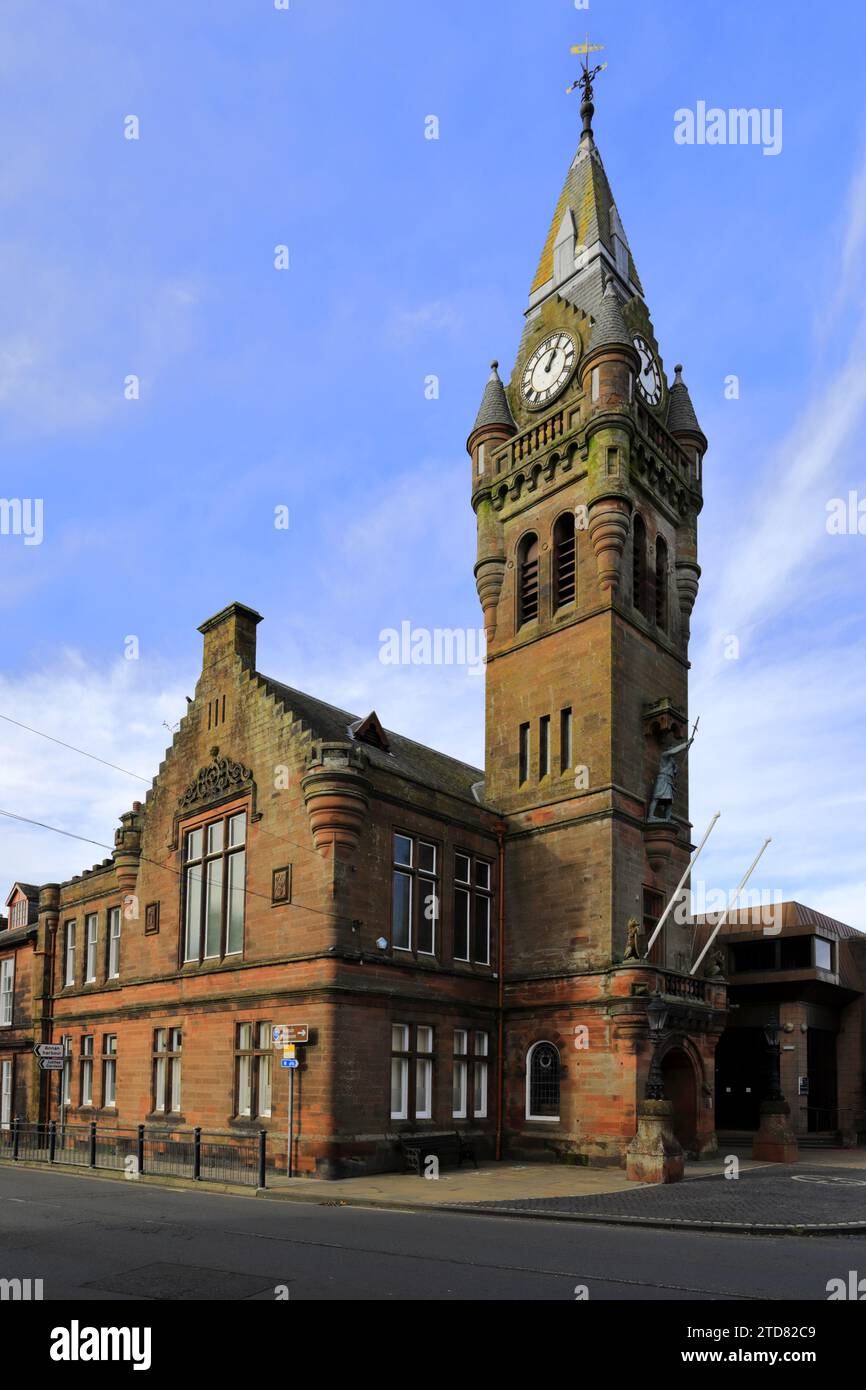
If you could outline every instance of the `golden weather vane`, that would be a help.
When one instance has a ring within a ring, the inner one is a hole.
[[[604,45],[591,43],[588,34],[585,43],[573,46],[570,52],[583,56],[582,75],[566,89],[567,95],[580,87],[583,91],[583,99],[581,105],[581,113],[584,125],[584,133],[591,136],[591,120],[594,113],[593,100],[593,81],[607,66],[606,62],[591,68],[589,54],[603,51]]]

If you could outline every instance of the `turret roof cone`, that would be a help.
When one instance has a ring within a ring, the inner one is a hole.
[[[472,432],[491,426],[501,426],[515,433],[517,428],[507,398],[503,384],[498,373],[498,360],[491,363],[491,374],[486,385],[477,417]]]
[[[670,388],[667,418],[667,428],[673,434],[694,434],[703,436],[687,387],[682,378],[682,365],[678,363],[675,367],[675,379]]]
[[[598,348],[614,345],[633,347],[632,337],[626,326],[619,297],[615,289],[612,277],[607,280],[599,307],[595,315],[589,343],[589,351],[592,352]]]

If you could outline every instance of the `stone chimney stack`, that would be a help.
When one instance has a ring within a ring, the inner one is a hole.
[[[198,629],[204,636],[203,670],[226,663],[236,655],[240,657],[244,666],[255,670],[256,652],[256,627],[263,617],[254,610],[238,602],[234,602],[205,621]]]

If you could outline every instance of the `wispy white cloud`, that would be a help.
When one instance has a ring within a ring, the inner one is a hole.
[[[385,326],[387,337],[403,345],[429,339],[431,334],[456,334],[464,327],[464,315],[456,304],[445,300],[437,300],[409,307],[402,306],[393,308],[388,315]]]
[[[203,291],[194,277],[165,278],[131,266],[114,273],[103,267],[50,264],[37,246],[9,243],[0,247],[0,299],[5,307],[0,335],[0,405],[5,429],[16,428],[32,436],[91,428],[136,407],[124,397],[124,381],[130,373],[139,377],[143,394],[176,365],[178,358],[190,352],[198,341],[197,312]]]
[[[841,364],[810,383],[809,400],[756,473],[751,494],[745,490],[733,535],[710,532],[703,556],[705,571],[697,624],[691,704],[702,716],[701,734],[690,759],[692,814],[698,834],[716,808],[724,815],[700,863],[699,876],[721,889],[733,889],[766,834],[774,837],[754,884],[797,898],[866,930],[866,854],[862,834],[866,749],[862,726],[862,691],[866,682],[866,648],[857,603],[866,575],[866,539],[828,536],[826,503],[864,480],[861,454],[866,415],[866,314],[855,298],[848,306],[856,311]],[[866,162],[853,177],[848,219],[838,254],[839,283],[852,286],[856,259],[866,237]],[[726,658],[725,639],[732,635],[741,643],[738,660]]]
[[[802,590],[814,581],[808,563],[826,540],[826,502],[853,481],[852,471],[862,472],[858,456],[866,406],[866,320],[860,326],[843,366],[814,398],[775,448],[771,463],[757,481],[753,496],[745,499],[736,535],[727,538],[727,545],[711,547],[714,560],[722,565],[715,581],[707,586],[708,612],[703,621],[710,649],[702,655],[717,667],[725,660],[721,638],[730,633],[745,638],[759,620],[783,613]]]
[[[19,821],[0,817],[0,894],[17,879],[38,883],[62,880],[108,856],[119,814],[144,797],[172,738],[172,729],[186,710],[184,695],[192,689],[195,674],[152,663],[121,660],[101,666],[88,663],[76,649],[67,649],[45,670],[0,679],[0,712],[128,771],[117,771],[0,719],[0,808],[98,843],[92,845]],[[476,765],[482,756],[483,682],[457,667],[382,666],[377,653],[360,646],[330,653],[299,643],[271,675],[359,715],[375,707],[385,725]]]
[[[142,782],[0,719],[0,808],[109,846],[106,850],[4,817],[0,818],[0,889],[16,879],[39,883],[57,881],[92,865],[109,854],[118,817],[135,800],[142,800],[172,735],[167,725],[176,725],[186,708],[184,694],[190,683],[152,663],[121,660],[100,669],[86,662],[79,652],[69,648],[43,670],[0,678],[0,712],[148,780]]]
[[[862,691],[866,685],[866,641],[855,642],[821,641],[801,649],[794,642],[787,656],[777,649],[771,661],[731,662],[722,673],[697,673],[692,692],[692,707],[701,712],[701,729],[690,759],[691,804],[696,835],[701,836],[714,810],[722,809],[722,817],[700,860],[695,876],[716,889],[732,891],[767,835],[773,839],[750,885],[783,898],[796,898],[866,930],[866,900],[860,888],[866,876],[866,845],[862,832],[866,794],[866,748],[862,735]],[[845,677],[827,679],[834,670]]]

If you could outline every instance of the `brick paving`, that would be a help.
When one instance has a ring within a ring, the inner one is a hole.
[[[738,1179],[726,1178],[719,1172],[677,1184],[637,1187],[622,1191],[576,1196],[563,1195],[494,1202],[460,1204],[462,1208],[531,1216],[656,1225],[782,1231],[794,1229],[820,1231],[835,1230],[866,1231],[866,1169],[799,1162],[795,1168],[779,1165],[741,1169]]]

